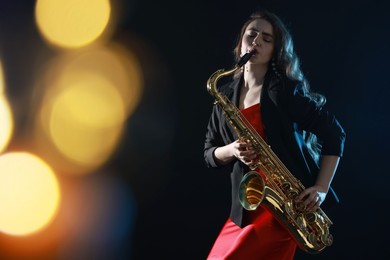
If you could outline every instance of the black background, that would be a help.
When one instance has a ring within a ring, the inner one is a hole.
[[[232,66],[232,49],[241,26],[251,12],[260,7],[275,12],[284,20],[291,32],[305,73],[313,89],[327,96],[327,108],[335,113],[347,133],[345,152],[332,185],[341,199],[339,207],[329,212],[334,224],[331,231],[334,236],[334,244],[318,255],[309,255],[298,251],[296,259],[385,259],[389,252],[389,216],[387,207],[390,196],[388,191],[389,171],[387,166],[389,138],[389,86],[388,73],[390,57],[388,49],[390,45],[388,9],[386,1],[235,1],[138,1],[122,1],[120,8],[121,18],[112,37],[127,44],[137,55],[145,71],[145,89],[142,101],[128,121],[126,134],[117,154],[108,164],[122,173],[119,178],[130,185],[138,207],[133,231],[125,243],[111,252],[113,259],[120,256],[129,259],[205,259],[212,244],[229,213],[230,199],[229,174],[205,168],[203,160],[203,146],[205,130],[213,100],[206,90],[206,81],[215,70]],[[33,24],[33,1],[2,1],[0,7],[1,49],[8,80],[9,94],[15,105],[23,103],[28,97],[26,86],[32,77],[28,70],[33,64],[35,49],[45,48]],[[23,113],[19,113],[18,129],[23,129]]]

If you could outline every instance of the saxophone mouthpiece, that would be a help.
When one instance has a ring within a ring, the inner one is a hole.
[[[255,48],[254,48],[242,56],[237,64],[238,67],[242,67],[256,52]]]

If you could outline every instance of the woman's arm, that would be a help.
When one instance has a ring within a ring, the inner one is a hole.
[[[322,155],[320,163],[320,169],[316,181],[314,185],[306,189],[297,197],[296,201],[302,201],[306,206],[308,211],[315,211],[324,201],[329,190],[330,185],[335,174],[339,163],[340,157],[331,155]]]
[[[315,185],[321,187],[321,190],[327,193],[329,189],[330,185],[335,174],[339,163],[340,157],[338,156],[326,155],[321,156],[320,169]]]

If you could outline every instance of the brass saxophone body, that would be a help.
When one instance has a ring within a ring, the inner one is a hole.
[[[240,201],[243,207],[248,210],[256,210],[259,205],[267,207],[282,225],[288,230],[302,250],[308,253],[318,253],[333,243],[333,238],[329,231],[330,226],[333,224],[326,214],[319,208],[314,212],[307,212],[302,202],[295,202],[294,198],[304,190],[305,188],[299,180],[295,178],[272,150],[271,148],[250,124],[235,105],[225,96],[218,92],[217,87],[217,82],[221,78],[232,74],[246,63],[252,55],[252,53],[246,53],[233,69],[227,71],[221,69],[213,73],[209,78],[207,82],[207,90],[215,99],[215,103],[221,107],[227,120],[233,128],[240,139],[251,143],[258,155],[258,159],[250,168],[251,170],[243,176],[240,184],[239,195]],[[265,182],[263,179],[256,169],[260,169],[265,175]]]

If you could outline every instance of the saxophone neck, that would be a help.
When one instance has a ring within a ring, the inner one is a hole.
[[[242,67],[245,63],[247,63],[250,58],[254,55],[256,51],[254,49],[242,56],[234,68],[231,69],[226,71],[223,69],[218,70],[212,74],[209,78],[207,82],[207,88],[209,93],[214,96],[218,96],[219,94],[217,88],[217,83],[220,78],[227,76],[232,74]]]
[[[220,78],[227,76],[232,74],[240,68],[241,67],[235,66],[233,69],[226,71],[223,69],[218,70],[212,74],[209,78],[207,82],[207,89],[210,94],[214,96],[217,96],[218,92],[217,87],[217,83]]]

